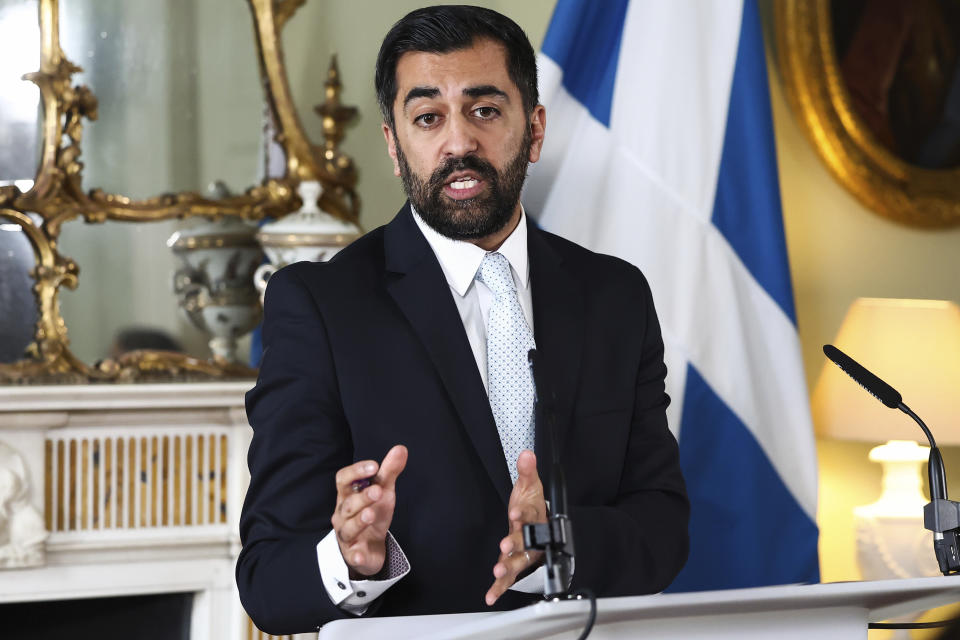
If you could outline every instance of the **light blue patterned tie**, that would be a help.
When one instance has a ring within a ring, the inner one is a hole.
[[[534,386],[528,362],[528,350],[535,347],[534,336],[524,316],[518,297],[509,261],[501,253],[487,253],[483,260],[476,277],[495,294],[495,301],[489,311],[487,326],[488,395],[512,482],[517,480],[517,457],[523,449],[534,449],[534,435],[532,421],[534,398]]]

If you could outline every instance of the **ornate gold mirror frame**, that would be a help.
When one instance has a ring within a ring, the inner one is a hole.
[[[783,0],[774,3],[774,16],[779,65],[789,102],[804,132],[835,177],[866,206],[881,215],[907,225],[931,228],[960,224],[960,169],[932,170],[908,164],[885,147],[869,129],[854,109],[840,71],[835,51],[830,10],[832,0]]]
[[[136,351],[89,366],[71,352],[65,323],[61,315],[58,294],[60,286],[77,287],[79,268],[74,261],[58,252],[58,237],[63,223],[79,218],[91,224],[110,220],[144,222],[200,216],[216,219],[229,216],[250,220],[286,215],[301,205],[295,186],[303,180],[318,180],[324,188],[320,206],[335,216],[356,223],[360,203],[355,193],[356,171],[350,158],[336,149],[350,108],[339,105],[339,84],[318,111],[324,119],[325,145],[311,145],[297,116],[287,80],[280,36],[285,23],[306,0],[250,0],[259,52],[261,74],[275,126],[276,139],[286,154],[286,175],[250,188],[243,194],[213,201],[194,192],[171,193],[140,201],[95,189],[85,193],[82,184],[81,144],[84,118],[92,120],[97,118],[97,99],[88,87],[70,85],[73,74],[82,70],[67,59],[59,43],[59,0],[40,0],[41,69],[23,77],[39,86],[42,108],[42,152],[33,187],[23,193],[15,186],[0,187],[0,217],[22,227],[35,252],[34,291],[39,312],[34,341],[27,349],[27,359],[10,364],[0,364],[0,383],[23,383],[203,379],[254,376],[254,369],[220,360],[205,360],[169,352]],[[331,67],[331,80],[336,80],[336,66]]]

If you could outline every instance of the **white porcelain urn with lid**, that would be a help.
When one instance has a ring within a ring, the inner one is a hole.
[[[217,221],[208,221],[193,227],[179,230],[168,239],[167,244],[179,260],[180,266],[174,274],[173,287],[181,309],[194,325],[212,336],[209,345],[214,358],[227,362],[238,362],[237,339],[252,330],[259,322],[261,311],[251,279],[262,259],[263,254],[254,237],[257,228],[231,216]]]
[[[327,261],[362,234],[361,229],[355,224],[341,220],[319,208],[318,201],[322,192],[322,185],[317,181],[305,181],[299,184],[298,192],[303,202],[300,210],[262,227],[256,237],[270,263],[261,265],[254,274],[254,283],[260,294],[261,304],[270,276],[284,266],[300,261]]]

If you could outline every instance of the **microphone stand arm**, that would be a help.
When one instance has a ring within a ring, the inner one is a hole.
[[[897,407],[916,421],[927,437],[931,447],[928,462],[928,479],[930,488],[931,502],[924,506],[924,527],[933,532],[935,553],[941,573],[945,575],[960,573],[960,503],[948,499],[944,466],[942,456],[930,431],[922,420],[902,402]]]
[[[555,424],[552,413],[543,406],[540,397],[541,388],[537,363],[538,355],[536,349],[531,349],[528,354],[534,385],[534,420],[535,428],[545,427],[551,462],[549,474],[549,513],[547,523],[525,524],[522,529],[524,548],[528,550],[542,550],[545,554],[545,574],[544,595],[546,599],[562,598],[568,594],[572,576],[574,553],[572,525],[569,517],[565,479],[559,455]]]

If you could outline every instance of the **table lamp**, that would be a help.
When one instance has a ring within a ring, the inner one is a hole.
[[[834,439],[885,443],[870,450],[869,459],[882,465],[882,493],[875,503],[854,508],[858,561],[864,580],[939,575],[930,533],[923,528],[923,507],[929,500],[921,493],[929,447],[917,444],[926,440],[918,426],[901,412],[885,407],[831,362],[825,363],[812,397],[812,412],[818,435]],[[900,392],[904,402],[929,425],[938,445],[960,445],[960,307],[949,301],[859,298],[850,307],[833,344]]]

